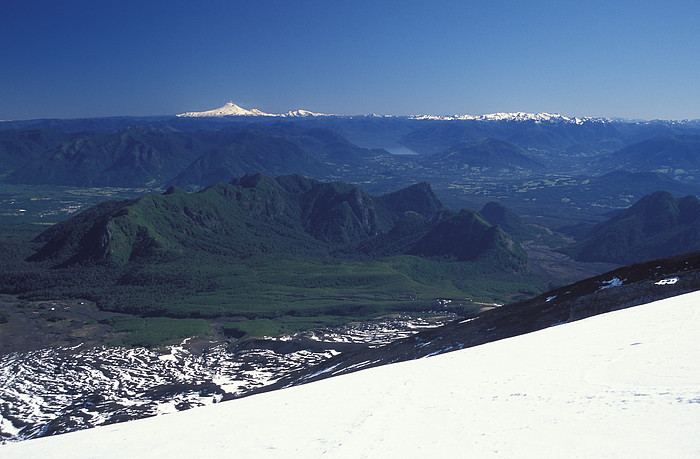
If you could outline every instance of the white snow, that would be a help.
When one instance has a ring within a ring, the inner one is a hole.
[[[247,110],[237,105],[232,102],[228,102],[223,106],[219,108],[211,110],[199,112],[188,112],[176,115],[179,117],[211,117],[234,116],[276,116],[271,114],[265,113],[257,109]]]
[[[542,113],[508,112],[499,112],[490,114],[476,115],[417,115],[409,116],[409,118],[416,119],[446,120],[448,121],[457,120],[494,121],[515,121],[520,122],[529,121],[533,121],[537,123],[563,123],[576,124],[580,125],[588,122],[603,123],[611,121],[607,118],[575,117],[570,117],[558,114]]]
[[[515,121],[519,122],[532,121],[539,123],[565,123],[582,124],[588,122],[604,123],[612,121],[606,118],[576,117],[570,117],[558,114],[514,112],[510,113],[499,112],[490,114],[476,115],[461,114],[449,115],[408,115],[407,118],[421,120],[445,120],[449,121],[456,120],[497,121]],[[198,112],[188,112],[175,115],[179,117],[209,117],[242,116],[289,117],[307,117],[336,116],[299,109],[280,114],[267,113],[257,109],[245,109],[230,101],[220,108]],[[394,115],[384,115],[372,114],[371,117],[384,118],[394,118]]]
[[[182,412],[0,446],[3,459],[41,457],[317,457],[324,454],[334,457],[569,457],[700,457],[700,291],[598,316],[525,335],[428,358],[379,367],[300,386]]]
[[[296,110],[290,111],[284,114],[273,114],[264,112],[257,109],[246,109],[241,107],[230,101],[223,106],[216,109],[198,112],[188,112],[175,115],[178,117],[213,117],[236,116],[253,116],[276,117],[305,117],[330,116],[322,113],[316,113],[306,110]]]
[[[677,277],[673,277],[671,278],[663,279],[657,282],[655,282],[655,285],[672,285],[678,282],[679,278]]]
[[[299,109],[300,110],[295,110],[287,112],[286,114],[280,116],[291,117],[307,117],[312,116],[310,117],[325,116],[330,116],[325,114],[312,112],[307,110],[303,110]]]
[[[602,284],[606,284],[599,288],[599,290],[602,290],[623,285],[624,281],[628,280],[626,279],[619,279],[618,277],[614,277],[610,280],[601,282]]]

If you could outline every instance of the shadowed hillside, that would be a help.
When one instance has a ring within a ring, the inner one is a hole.
[[[573,257],[581,261],[599,261],[624,264],[667,255],[672,255],[700,249],[700,203],[695,196],[687,196],[683,198],[676,198],[669,193],[660,191],[646,196],[630,207],[622,211],[607,221],[596,225],[585,238],[569,250]]]

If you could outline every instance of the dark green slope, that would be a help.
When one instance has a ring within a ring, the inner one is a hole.
[[[375,204],[380,213],[380,218],[379,225],[383,231],[387,231],[396,225],[399,221],[403,220],[407,212],[414,212],[426,218],[446,209],[445,205],[436,194],[428,182],[421,182],[398,191],[380,196],[375,199]]]
[[[351,184],[337,183],[317,183],[307,192],[301,196],[301,217],[305,230],[315,238],[331,244],[338,244],[342,245],[365,238],[374,234],[378,231],[376,210],[372,198],[363,191]]]
[[[62,223],[58,229],[52,229],[50,234],[41,234],[38,243],[51,236],[34,260],[51,260],[60,264],[82,261],[101,261],[123,264],[138,258],[169,257],[181,255],[188,250],[213,254],[243,257],[256,253],[269,253],[274,252],[293,253],[298,252],[317,254],[327,251],[323,245],[305,233],[300,223],[298,207],[294,206],[286,191],[273,180],[266,177],[258,181],[248,180],[230,184],[219,183],[197,193],[171,193],[160,195],[148,195],[117,208],[111,213],[94,218],[80,214]],[[63,241],[76,239],[71,233],[92,234],[92,239],[84,241],[88,246],[81,246],[66,258],[70,250]]]
[[[648,259],[700,250],[700,203],[695,196],[687,196],[683,198],[676,198],[668,192],[659,191],[644,197],[635,204],[619,213],[609,220],[594,227],[584,240],[573,247],[569,252],[579,261],[599,261],[626,264]]]
[[[492,226],[476,213],[464,210],[459,214],[446,210],[428,184],[421,184],[381,197],[372,197],[353,185],[342,183],[325,183],[297,176],[281,176],[277,180],[259,173],[236,178],[229,184],[219,183],[197,193],[187,194],[173,187],[161,195],[148,195],[133,201],[103,204],[73,217],[43,233],[35,241],[44,245],[31,259],[61,266],[86,261],[111,263],[121,265],[139,259],[156,260],[182,256],[192,251],[239,258],[268,253],[315,256],[339,253],[376,256],[408,253],[429,257],[446,257],[457,261],[474,260],[486,253],[499,252],[498,260],[512,258],[513,263],[519,263],[522,257],[521,249],[498,228]]]
[[[88,209],[67,220],[58,223],[40,234],[33,242],[42,244],[41,248],[29,258],[29,261],[41,261],[49,259],[55,260],[64,265],[70,264],[89,259],[105,259],[108,240],[106,226],[109,220],[137,201],[107,201]]]
[[[373,237],[363,241],[353,246],[349,246],[346,251],[355,254],[360,254],[371,257],[383,257],[408,253],[423,236],[427,233],[434,223],[427,218],[417,212],[411,211],[407,211],[403,215],[387,233],[381,233]],[[439,218],[434,215],[433,219]]]
[[[527,226],[523,222],[520,217],[498,202],[489,202],[484,205],[480,212],[483,217],[492,225],[499,226],[509,235],[520,241],[524,240],[532,236],[533,231],[529,230]]]
[[[523,250],[500,228],[489,224],[482,216],[475,212],[464,209],[458,213],[441,218],[407,253],[412,254],[431,257],[439,256],[460,261],[470,261],[479,260],[495,262],[501,265],[505,264],[517,271],[524,269],[527,258]]]

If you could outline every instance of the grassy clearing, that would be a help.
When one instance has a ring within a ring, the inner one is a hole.
[[[538,294],[543,288],[536,281],[515,274],[484,272],[478,264],[465,262],[438,262],[411,256],[402,256],[367,262],[337,259],[315,259],[291,257],[257,256],[242,260],[185,258],[171,262],[132,264],[127,268],[95,266],[76,266],[69,269],[47,270],[30,263],[18,263],[9,275],[0,276],[0,290],[30,299],[83,298],[95,301],[101,309],[143,316],[155,316],[179,318],[211,318],[225,316],[243,316],[249,319],[271,319],[284,316],[311,317],[324,315],[361,316],[398,311],[427,311],[433,308],[437,298],[464,300],[453,302],[454,312],[460,312],[459,307],[468,307],[471,301],[503,302],[510,293]]]
[[[165,317],[150,317],[144,318],[132,316],[109,319],[109,322],[112,326],[112,331],[125,334],[123,338],[116,340],[110,344],[129,347],[142,346],[149,347],[172,342],[192,336],[206,336],[212,334],[211,325],[204,319],[177,319]]]

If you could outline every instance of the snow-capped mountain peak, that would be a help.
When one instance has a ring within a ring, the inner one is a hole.
[[[212,117],[235,116],[277,116],[275,115],[269,114],[256,109],[249,110],[241,107],[230,101],[223,106],[219,108],[211,110],[198,112],[188,112],[176,115],[179,117]]]
[[[306,110],[299,109],[297,110],[290,111],[285,114],[280,116],[291,117],[307,117],[312,116],[310,117],[321,116],[329,116],[321,113],[317,113]]]
[[[326,116],[325,114],[312,112],[307,110],[296,110],[290,111],[284,114],[273,114],[264,112],[258,109],[247,109],[243,108],[231,101],[229,101],[223,106],[219,108],[211,110],[198,112],[187,112],[176,115],[178,117],[214,117],[237,116],[254,116],[277,117],[293,117]]]

